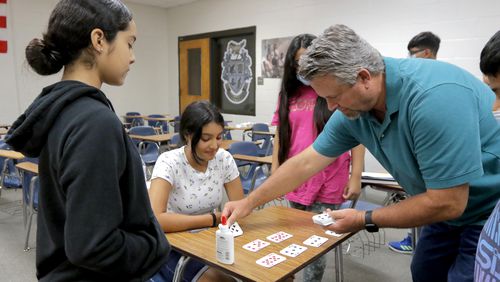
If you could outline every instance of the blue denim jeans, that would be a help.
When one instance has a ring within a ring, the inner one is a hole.
[[[419,238],[411,265],[411,269],[412,277],[414,282],[445,281],[459,282],[464,281],[473,281],[475,255],[478,239],[483,226],[471,225],[458,227],[443,223],[436,223],[423,227]]]

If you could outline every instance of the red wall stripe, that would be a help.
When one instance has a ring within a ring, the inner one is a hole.
[[[1,40],[0,41],[0,53],[7,53],[7,41]]]
[[[0,0],[0,3],[7,3],[7,0]]]
[[[6,16],[0,16],[0,28],[6,28],[7,26],[7,20]]]

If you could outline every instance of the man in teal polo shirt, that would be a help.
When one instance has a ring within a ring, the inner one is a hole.
[[[331,110],[337,109],[314,144],[302,153],[284,163],[265,183],[243,200],[226,204],[223,214],[230,215],[229,222],[249,214],[253,208],[291,190],[335,160],[336,156],[360,144],[365,146],[412,197],[397,204],[368,212],[349,209],[329,212],[336,221],[327,228],[339,233],[358,231],[365,228],[369,231],[377,231],[379,227],[405,227],[424,226],[411,266],[413,281],[473,281],[474,259],[479,233],[500,195],[500,130],[491,112],[494,95],[490,89],[466,71],[449,64],[431,60],[382,58],[379,52],[346,26],[337,25],[329,28],[314,41],[300,60],[299,74],[308,81],[319,95],[326,99]]]

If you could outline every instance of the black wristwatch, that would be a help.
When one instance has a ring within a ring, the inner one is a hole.
[[[365,212],[365,228],[368,232],[372,233],[373,232],[377,232],[379,231],[379,227],[374,223],[373,224],[372,217],[372,210],[370,210]]]

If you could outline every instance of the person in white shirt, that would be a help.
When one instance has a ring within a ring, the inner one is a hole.
[[[207,101],[199,101],[191,104],[185,109],[180,121],[180,133],[181,139],[185,146],[162,154],[158,159],[153,170],[151,185],[149,192],[152,207],[155,215],[162,228],[166,232],[175,232],[207,227],[215,227],[220,221],[220,212],[215,210],[222,204],[224,190],[230,200],[238,200],[244,197],[242,186],[237,166],[231,154],[220,147],[224,130],[224,120],[218,109]],[[232,278],[195,260],[190,260],[184,272],[183,281],[232,281]],[[172,250],[167,264],[162,268],[162,273],[167,280],[172,279],[176,264],[180,257],[178,252]]]

